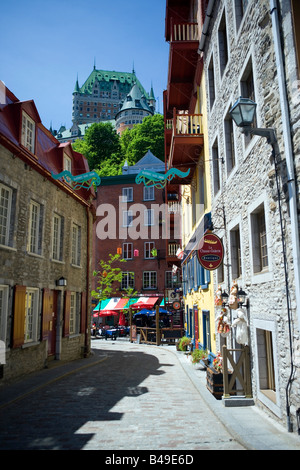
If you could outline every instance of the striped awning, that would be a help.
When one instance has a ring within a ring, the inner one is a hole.
[[[140,297],[137,301],[136,303],[132,304],[132,308],[134,309],[153,308],[159,297]]]

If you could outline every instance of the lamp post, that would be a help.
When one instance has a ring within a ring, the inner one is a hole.
[[[292,379],[294,372],[292,342],[291,318],[289,294],[288,275],[285,238],[283,227],[283,222],[279,184],[278,173],[278,165],[277,158],[280,153],[275,130],[272,128],[255,128],[251,127],[254,119],[257,104],[248,98],[244,98],[240,97],[232,107],[229,113],[236,125],[241,128],[242,133],[246,135],[250,134],[265,137],[267,141],[272,147],[272,153],[275,169],[275,174],[279,211],[281,233],[283,257],[284,262],[285,284],[289,333],[290,354],[291,358],[290,362],[291,366],[290,376],[286,388],[286,407],[287,413],[288,431],[292,432],[292,427],[290,419],[289,390],[292,384]]]

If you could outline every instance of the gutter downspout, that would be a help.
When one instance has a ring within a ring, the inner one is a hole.
[[[278,13],[278,4],[277,0],[270,0],[270,10],[272,21],[273,36],[276,59],[278,78],[280,102],[282,115],[283,137],[287,169],[290,218],[291,224],[291,231],[295,286],[295,291],[299,329],[300,329],[300,257],[298,225],[297,214],[297,207],[295,177],[293,163],[293,154],[291,134],[288,105],[286,85],[283,61],[282,47],[281,43]],[[290,420],[290,411],[288,391],[291,386],[293,373],[292,346],[291,341],[292,341],[290,332],[291,364],[291,372],[286,389],[287,413],[288,431],[291,432],[292,428]]]
[[[202,53],[203,55],[203,51],[205,46],[206,36],[208,35],[207,32],[209,28],[210,20],[213,16],[212,13],[215,1],[216,0],[209,0],[209,1],[206,12],[200,40],[199,44],[198,53]]]

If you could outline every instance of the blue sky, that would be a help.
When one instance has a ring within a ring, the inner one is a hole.
[[[0,30],[1,51],[0,56],[0,78],[19,100],[34,99],[43,124],[47,127],[59,128],[61,124],[71,127],[72,97],[77,75],[81,86],[93,69],[95,59],[97,69],[131,72],[134,63],[136,75],[146,90],[150,92],[151,82],[158,98],[157,111],[163,112],[162,94],[167,84],[167,72],[169,47],[164,38],[165,28],[165,0],[154,0],[147,2],[140,0],[80,0],[55,0],[51,1],[31,0],[12,0],[3,2],[0,8],[1,25]]]

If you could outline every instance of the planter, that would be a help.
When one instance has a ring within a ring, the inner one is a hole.
[[[208,389],[216,399],[221,400],[224,392],[223,379],[223,373],[218,371],[211,367],[207,367],[206,371],[207,373],[207,380],[206,384]],[[233,373],[228,373],[228,380],[230,381],[232,374]]]
[[[210,367],[207,367],[207,374],[206,378],[207,378],[206,384],[208,389],[216,399],[222,399],[223,391],[223,373],[219,372],[214,369]]]

